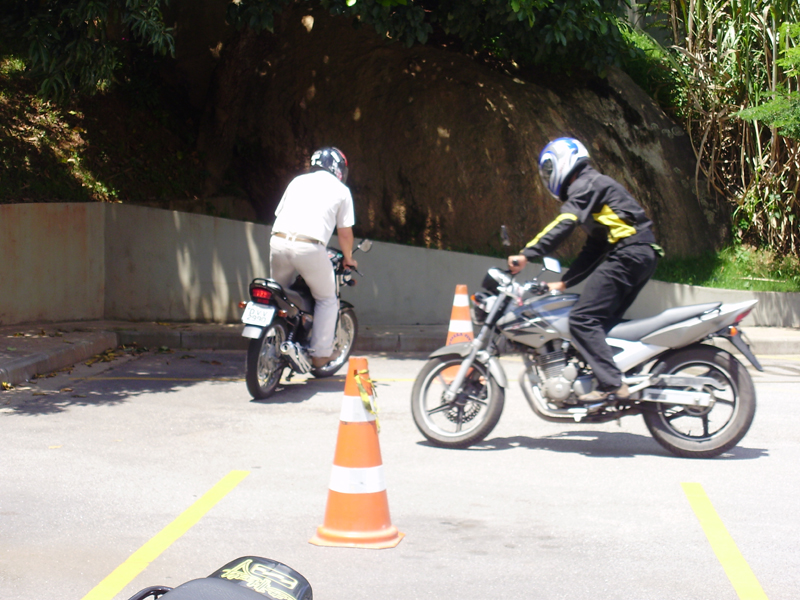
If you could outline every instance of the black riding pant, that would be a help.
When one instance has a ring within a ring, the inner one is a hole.
[[[621,384],[621,373],[614,361],[612,348],[605,341],[607,332],[622,320],[624,314],[655,271],[658,259],[656,251],[649,244],[633,244],[612,250],[606,258],[589,276],[580,298],[571,311],[569,320],[570,330],[574,343],[592,368],[599,383],[599,389],[606,391],[617,389]]]

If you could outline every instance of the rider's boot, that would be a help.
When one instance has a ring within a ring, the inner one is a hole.
[[[583,402],[598,402],[606,400],[613,396],[614,397],[619,400],[624,400],[630,397],[630,393],[627,384],[623,383],[620,387],[614,390],[609,390],[605,391],[596,389],[591,392],[579,396],[579,400]]]
[[[331,362],[337,359],[341,352],[341,349],[334,349],[331,355],[327,357],[322,357],[312,356],[312,366],[315,368],[321,368],[325,366]]]

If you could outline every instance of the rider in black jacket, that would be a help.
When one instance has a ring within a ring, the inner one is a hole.
[[[552,195],[563,202],[559,215],[536,236],[519,254],[508,258],[510,271],[517,273],[531,260],[549,254],[559,246],[579,224],[587,234],[587,240],[577,258],[559,282],[548,284],[551,290],[562,291],[588,278],[580,298],[571,311],[569,323],[573,341],[592,368],[598,382],[597,389],[579,398],[583,401],[601,401],[613,396],[619,399],[626,399],[630,393],[613,358],[613,352],[605,341],[606,333],[619,322],[655,270],[658,258],[663,252],[657,245],[650,221],[642,208],[621,184],[591,168],[588,152],[582,143],[572,138],[559,138],[549,143],[539,156],[539,170],[543,181]]]

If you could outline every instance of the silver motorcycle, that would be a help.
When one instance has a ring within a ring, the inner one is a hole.
[[[435,351],[416,378],[412,393],[412,414],[418,429],[434,446],[462,449],[485,439],[497,424],[503,409],[508,380],[499,359],[503,354],[521,354],[525,365],[518,381],[531,408],[543,420],[568,423],[602,423],[641,413],[652,436],[662,446],[679,457],[714,458],[734,447],[746,434],[755,416],[756,396],[752,379],[743,364],[732,354],[709,343],[714,337],[730,341],[759,372],[763,369],[742,336],[739,324],[751,311],[758,300],[729,304],[719,302],[671,308],[655,316],[619,323],[606,336],[631,397],[589,403],[578,400],[597,385],[589,365],[572,342],[568,323],[570,311],[579,298],[577,294],[552,292],[538,278],[546,271],[561,272],[559,261],[545,257],[543,270],[533,281],[518,283],[507,271],[490,267],[481,287],[485,288],[471,297],[471,317],[480,330],[474,341],[446,346]]]

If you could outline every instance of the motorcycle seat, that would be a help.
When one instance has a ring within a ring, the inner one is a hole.
[[[717,309],[721,306],[721,302],[710,303],[670,308],[655,316],[623,322],[617,325],[608,332],[607,337],[631,341],[638,341],[649,334],[663,328]]]
[[[264,600],[265,595],[231,581],[212,577],[189,581],[171,590],[161,597],[165,600],[197,600],[201,599],[226,600]]]
[[[295,281],[285,291],[289,300],[305,312],[309,313],[313,313],[315,302],[309,287],[303,278],[299,274]]]
[[[286,295],[289,300],[303,311],[308,313],[312,313],[314,308],[314,303],[313,299],[306,296],[290,288],[285,290]]]

